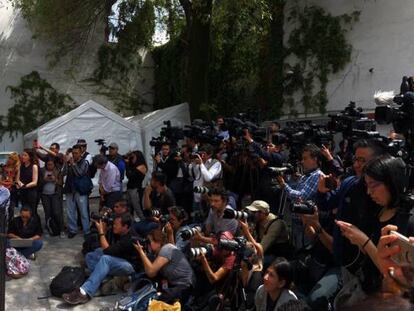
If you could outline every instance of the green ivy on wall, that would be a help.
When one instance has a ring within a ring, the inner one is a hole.
[[[71,97],[66,94],[61,94],[48,83],[45,79],[41,78],[37,71],[33,71],[29,74],[21,77],[20,83],[16,86],[7,86],[6,90],[10,92],[11,96],[15,103],[12,107],[9,108],[6,116],[2,116],[0,130],[1,138],[8,131],[13,140],[20,132],[24,134],[29,132],[41,125],[69,111],[75,107],[75,103]]]
[[[290,74],[286,78],[284,91],[285,101],[291,110],[291,114],[297,114],[297,108],[295,104],[294,97],[301,93],[301,102],[305,113],[325,113],[328,100],[326,89],[329,75],[336,73],[343,69],[351,61],[352,45],[346,40],[346,35],[352,24],[358,20],[360,15],[360,11],[355,11],[350,14],[345,14],[338,16],[333,16],[320,7],[316,6],[306,6],[303,8],[297,5],[291,11],[288,18],[288,22],[294,23],[295,27],[288,39],[287,55],[293,58],[294,65],[289,64]]]

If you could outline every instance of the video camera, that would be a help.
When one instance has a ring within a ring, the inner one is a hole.
[[[109,148],[106,146],[106,142],[105,139],[98,139],[94,140],[95,144],[96,142],[99,147],[100,145],[100,149],[99,150],[101,154],[105,155]]]

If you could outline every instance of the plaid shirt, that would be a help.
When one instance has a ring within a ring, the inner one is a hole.
[[[316,169],[310,173],[303,175],[295,186],[292,186],[296,189],[294,189],[290,186],[286,184],[285,188],[284,188],[287,193],[289,198],[294,201],[299,200],[304,200],[304,201],[313,199],[316,195],[318,191],[318,185],[319,177],[322,173],[320,169]]]

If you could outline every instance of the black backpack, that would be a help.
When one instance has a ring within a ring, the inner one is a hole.
[[[64,293],[69,293],[78,288],[83,284],[86,278],[85,273],[83,268],[77,267],[64,266],[60,272],[54,277],[49,287],[50,291],[53,296],[61,298]]]

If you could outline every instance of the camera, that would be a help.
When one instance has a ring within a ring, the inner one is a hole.
[[[139,243],[145,251],[146,250],[147,250],[150,243],[150,242],[148,238],[144,238],[137,236],[132,236],[131,238],[134,244],[135,243]]]
[[[182,239],[186,241],[187,240],[188,240],[196,234],[196,232],[201,232],[201,230],[202,230],[200,226],[196,226],[190,229],[187,229],[182,231],[181,234]]]
[[[193,188],[193,192],[195,193],[204,194],[208,194],[210,191],[210,189],[206,187],[202,186],[196,186]]]
[[[316,204],[312,201],[305,201],[307,202],[298,203],[294,203],[292,208],[292,212],[298,214],[303,214],[310,215],[314,214],[314,213],[316,209]]]
[[[203,254],[207,257],[211,257],[213,253],[214,247],[212,244],[208,244],[202,247],[190,248],[189,255],[191,259],[194,259]]]
[[[268,167],[267,170],[271,172],[271,173],[274,177],[286,175],[290,175],[295,173],[293,166],[289,164],[285,164],[285,166],[283,167]]]
[[[112,225],[114,220],[114,219],[112,216],[112,210],[109,208],[103,208],[100,213],[91,212],[90,217],[91,219],[96,221],[100,221],[100,220],[104,222],[108,225]]]
[[[246,210],[244,211],[237,211],[233,209],[229,208],[227,208],[224,210],[223,217],[225,219],[232,219],[241,220],[254,221],[255,219],[255,218],[254,214]]]
[[[162,215],[161,211],[156,209],[151,209],[153,210],[144,210],[143,213],[145,217],[150,218],[154,217],[157,218],[161,217]]]
[[[97,139],[93,141],[98,144],[99,147],[100,145],[100,153],[105,155],[107,150],[110,149],[106,146],[106,142],[105,139]]]
[[[333,176],[325,178],[325,187],[330,190],[333,190],[337,188],[337,184],[336,179]]]
[[[243,237],[236,237],[234,240],[220,239],[218,245],[219,248],[222,249],[230,251],[236,252],[244,248],[246,244],[246,239]]]

